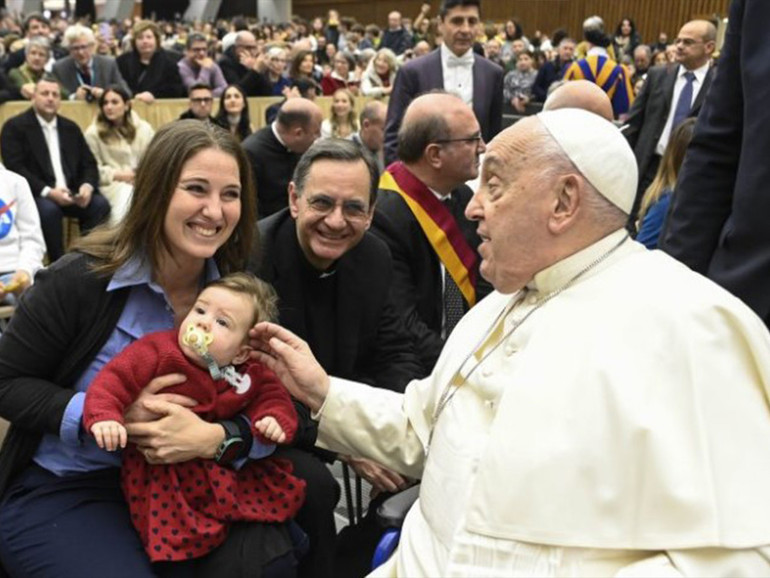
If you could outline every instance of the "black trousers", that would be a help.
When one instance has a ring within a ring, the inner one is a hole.
[[[302,578],[335,578],[334,561],[336,546],[336,528],[334,520],[334,510],[340,498],[340,487],[324,462],[311,452],[289,447],[278,448],[274,456],[289,459],[294,467],[293,474],[306,481],[306,499],[295,520],[309,538],[309,552],[300,560],[298,576]]]

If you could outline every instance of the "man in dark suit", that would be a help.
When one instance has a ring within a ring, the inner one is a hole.
[[[286,207],[288,203],[287,190],[299,158],[312,144],[319,137],[323,114],[318,105],[304,98],[290,98],[283,104],[274,122],[249,136],[243,143],[243,147],[247,153],[253,170],[257,192],[259,219],[268,216]]]
[[[107,56],[94,55],[95,40],[94,35],[90,28],[76,24],[67,28],[64,35],[64,40],[70,55],[56,62],[53,67],[53,75],[70,95],[70,99],[85,100],[90,102],[99,99],[107,86],[114,85],[119,85],[130,94],[130,90],[119,72],[115,59]]]
[[[710,86],[713,74],[713,70],[710,64],[712,55],[715,49],[716,29],[712,23],[704,20],[695,20],[687,23],[682,27],[676,40],[678,66],[670,68],[661,66],[649,69],[645,83],[630,109],[624,133],[636,156],[639,170],[639,186],[629,222],[634,224],[644,192],[653,180],[673,129],[685,118],[697,116]],[[680,103],[683,93],[685,102]]]
[[[694,136],[679,178],[666,229],[662,235],[661,248],[696,271],[706,275],[744,301],[770,326],[770,229],[767,224],[767,216],[770,212],[770,164],[767,159],[770,148],[770,110],[766,98],[770,68],[770,37],[767,32],[767,24],[770,20],[770,4],[764,0],[734,0],[730,10],[728,26],[716,76],[697,123]]]
[[[423,374],[414,352],[414,346],[391,296],[392,265],[387,245],[367,231],[372,218],[379,174],[375,161],[353,142],[329,139],[317,142],[301,159],[289,188],[289,207],[259,222],[262,251],[261,264],[251,267],[260,277],[274,286],[279,298],[279,322],[306,340],[324,368],[336,376],[402,391],[410,380]],[[331,568],[334,553],[335,531],[333,512],[337,499],[334,481],[321,461],[306,451],[313,450],[318,425],[309,419],[309,412],[302,405],[299,410],[302,424],[294,444],[297,448],[283,453],[295,463],[294,473],[307,481],[307,500],[296,521],[310,534],[311,551],[301,574],[315,577],[340,575]],[[392,491],[405,485],[404,478],[369,461],[343,456],[345,460],[380,491]],[[332,461],[337,456],[324,451],[321,458]]]
[[[416,98],[408,107],[399,133],[398,152],[400,161],[392,164],[382,176],[372,231],[388,244],[394,261],[394,295],[398,309],[406,315],[407,327],[412,335],[425,373],[432,370],[446,338],[461,315],[490,289],[486,282],[479,282],[477,248],[480,242],[476,232],[476,223],[467,219],[463,213],[473,193],[464,183],[478,177],[479,157],[485,148],[478,122],[470,108],[456,94],[432,93]]]
[[[7,120],[0,134],[0,144],[5,167],[20,174],[27,179],[37,204],[49,257],[52,262],[63,254],[62,239],[62,218],[66,216],[78,218],[83,234],[107,219],[110,210],[109,203],[97,190],[99,176],[96,162],[78,126],[73,122],[57,114],[61,101],[59,84],[50,77],[43,77],[36,85],[31,109]]]
[[[572,63],[575,49],[575,41],[571,38],[563,37],[557,47],[557,55],[553,60],[545,62],[539,70],[532,88],[533,101],[544,103],[548,96],[548,90],[552,83],[562,78],[566,70]]]
[[[443,43],[440,48],[424,56],[410,61],[401,68],[396,77],[389,101],[385,138],[385,164],[396,161],[398,133],[406,108],[415,97],[435,89],[442,89],[459,95],[473,110],[480,125],[483,138],[488,142],[501,130],[503,109],[503,69],[485,58],[473,53],[473,44],[480,18],[480,0],[444,0],[440,13],[440,22],[443,33]]]

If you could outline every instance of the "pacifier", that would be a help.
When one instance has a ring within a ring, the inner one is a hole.
[[[203,357],[207,356],[208,347],[213,340],[213,335],[205,331],[191,323],[187,327],[183,336],[182,340],[184,344],[195,349],[197,353]]]
[[[216,361],[208,351],[208,346],[212,343],[214,338],[212,334],[203,330],[191,323],[188,325],[182,338],[182,342],[186,345],[193,348],[197,352],[207,365],[211,377],[215,380],[223,379],[235,389],[237,394],[244,394],[250,387],[252,383],[248,374],[240,375],[231,364],[220,368]]]

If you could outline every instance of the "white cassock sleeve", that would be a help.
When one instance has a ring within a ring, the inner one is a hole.
[[[428,431],[428,418],[423,409],[423,392],[428,386],[427,380],[412,382],[403,394],[333,377],[325,403],[319,412],[320,419],[317,445],[326,449],[371,459],[384,466],[409,477],[418,478],[422,476]]]

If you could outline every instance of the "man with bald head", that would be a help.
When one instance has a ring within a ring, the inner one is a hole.
[[[426,373],[432,369],[445,340],[461,317],[487,291],[478,285],[477,227],[463,215],[473,193],[464,183],[478,177],[479,159],[485,148],[479,125],[473,112],[458,96],[446,93],[430,93],[415,99],[406,110],[398,137],[398,161],[390,165],[382,175],[378,201],[373,220],[373,231],[388,244],[394,260],[394,294],[398,308],[406,314],[408,328],[415,340],[417,351]]]
[[[243,88],[247,96],[272,96],[272,85],[269,81],[266,74],[268,62],[265,54],[261,51],[253,34],[247,30],[243,30],[236,33],[234,45],[226,49],[218,64],[228,84],[237,84]]]
[[[613,113],[611,101],[605,92],[598,85],[586,80],[578,80],[564,83],[553,91],[547,99],[543,107],[544,111],[566,108],[576,108],[583,109],[596,114],[611,122],[613,121]]]
[[[704,20],[692,20],[682,27],[675,41],[677,66],[671,67],[654,67],[649,69],[644,85],[632,106],[626,121],[627,127],[624,132],[637,158],[639,177],[637,195],[629,224],[635,223],[643,194],[654,178],[672,132],[687,117],[697,117],[710,87],[714,72],[710,62],[716,46],[716,28],[711,22]]]
[[[561,109],[525,118],[500,134],[487,148],[480,187],[465,212],[479,224],[481,272],[496,290],[469,312],[451,335],[431,376],[409,384],[404,394],[371,389],[325,375],[302,341],[277,325],[261,324],[253,334],[261,359],[276,371],[292,393],[317,413],[320,446],[368,457],[422,481],[418,500],[405,518],[398,550],[373,576],[639,576],[768,575],[770,571],[770,403],[770,337],[761,321],[738,299],[659,251],[649,251],[628,237],[624,227],[636,193],[636,162],[628,144],[614,125],[587,110]]]
[[[319,137],[323,114],[320,108],[313,102],[304,98],[292,98],[285,101],[281,107],[274,122],[251,135],[242,143],[252,165],[257,193],[259,219],[268,216],[288,206],[288,186],[300,157],[313,143]]]
[[[411,33],[404,27],[401,14],[397,11],[391,11],[388,16],[388,28],[384,31],[380,45],[380,48],[389,48],[397,55],[402,54],[413,45]]]

